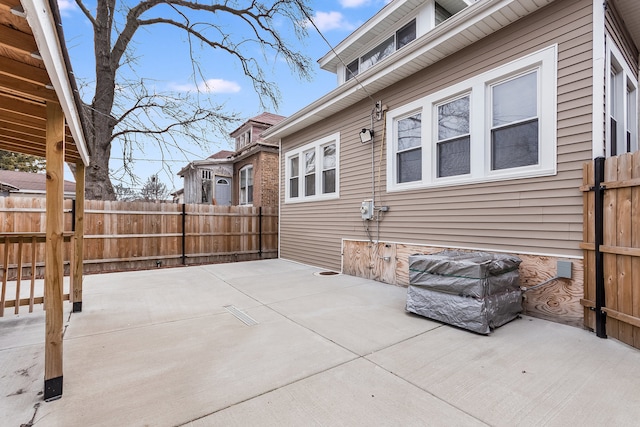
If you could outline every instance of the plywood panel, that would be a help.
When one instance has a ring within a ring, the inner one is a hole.
[[[533,316],[569,325],[581,327],[583,323],[583,310],[580,301],[583,296],[584,276],[584,268],[582,260],[576,259],[571,259],[572,267],[572,278],[555,280],[540,288],[526,292],[523,305],[524,313]],[[409,270],[408,259],[411,254],[432,254],[451,248],[435,247],[397,243],[388,244],[390,248],[395,248],[396,259],[395,266],[395,282],[391,276],[383,277],[372,277],[367,266],[374,265],[376,261],[371,259],[371,254],[377,254],[372,248],[377,247],[385,248],[385,243],[371,244],[367,242],[344,240],[344,273],[367,278],[371,278],[395,285],[409,286]],[[520,267],[521,286],[531,287],[544,282],[555,276],[558,260],[568,260],[560,258],[547,256],[537,256],[513,253],[522,260]]]

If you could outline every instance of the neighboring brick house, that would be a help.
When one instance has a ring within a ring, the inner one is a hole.
[[[279,148],[277,144],[264,141],[261,135],[267,129],[285,119],[283,116],[265,112],[246,121],[229,135],[235,140],[235,151],[221,151],[204,160],[192,161],[177,174],[184,178],[184,188],[181,193],[176,192],[175,199],[188,203],[228,205],[247,205],[269,207],[279,206],[279,178],[278,174],[279,156]]]
[[[248,120],[229,135],[236,140],[236,151],[233,157],[234,180],[233,191],[233,205],[248,205],[268,207],[273,206],[278,206],[279,195],[278,190],[279,182],[278,173],[279,149],[277,144],[267,142],[262,139],[262,132],[285,119],[285,117],[266,112]]]

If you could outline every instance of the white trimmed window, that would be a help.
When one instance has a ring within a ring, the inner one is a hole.
[[[254,174],[254,170],[252,165],[248,165],[239,170],[239,176],[240,185],[239,192],[239,205],[251,205],[253,202],[253,192]]]
[[[345,69],[345,81],[349,80],[360,73],[370,68],[380,61],[411,42],[416,39],[417,32],[416,25],[416,19],[413,19],[386,39],[363,55],[348,64]]]
[[[387,128],[392,130],[387,136],[389,151],[387,157],[387,187],[390,191],[552,175],[556,174],[557,47],[554,45],[410,103],[387,113]]]
[[[334,134],[298,148],[285,154],[285,172],[286,176],[285,185],[285,203],[332,199],[338,198],[339,178],[339,151],[340,137],[338,132]]]
[[[638,137],[637,133],[638,123],[637,119],[638,89],[638,82],[618,48],[612,43],[607,43],[610,45],[608,58],[609,62],[609,73],[607,81],[608,88],[607,97],[608,125],[606,131],[606,139],[607,143],[605,149],[607,156],[614,156],[627,152],[633,152],[638,150]]]

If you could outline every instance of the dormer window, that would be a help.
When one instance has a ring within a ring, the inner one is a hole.
[[[358,75],[359,71],[359,58],[347,65],[346,70],[346,80],[348,80],[357,75]]]
[[[414,19],[397,31],[390,37],[362,56],[347,65],[346,70],[345,81],[349,80],[360,73],[370,68],[378,62],[390,55],[394,52],[416,39],[416,21]]]
[[[242,148],[251,143],[251,128],[236,138],[236,150],[238,150]]]
[[[454,15],[438,3],[436,1],[435,8],[435,20],[436,26],[440,24],[448,19]]]

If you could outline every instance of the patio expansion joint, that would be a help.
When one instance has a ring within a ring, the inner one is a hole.
[[[370,358],[372,355],[413,339],[419,336],[425,335],[443,328],[448,327],[448,325],[442,324],[433,328],[402,340],[372,352],[366,355],[362,356],[362,358],[373,364],[380,369],[392,375],[401,381],[406,383],[426,393],[446,405],[465,414],[483,424],[489,426],[491,425],[464,409],[451,403],[445,399],[442,398],[425,388],[391,371],[377,363]]]
[[[364,359],[364,356],[359,356],[354,353],[355,357],[351,359],[335,364],[317,372],[315,372],[306,376],[289,382],[254,395],[211,412],[200,416],[177,425],[176,427],[186,426],[193,422],[203,419],[217,413],[239,405],[257,398],[287,387],[322,374],[334,369],[352,362],[359,359]]]
[[[445,405],[465,414],[470,417],[479,422],[487,426],[491,426],[492,425],[483,420],[466,410],[444,399],[423,387],[399,375],[394,372],[389,370],[370,359],[367,357],[375,353],[375,351],[369,355],[363,358],[377,367],[392,375],[401,381],[406,383],[424,392],[431,396],[435,399],[441,402]]]
[[[127,327],[114,329],[95,333],[79,335],[79,336],[65,338],[65,340],[74,340],[97,336],[106,335],[141,329],[150,328],[162,325],[177,323],[210,317],[219,316],[224,316],[230,314],[227,312],[220,312],[218,313],[208,313],[199,315],[168,320],[139,325],[135,325]]]

